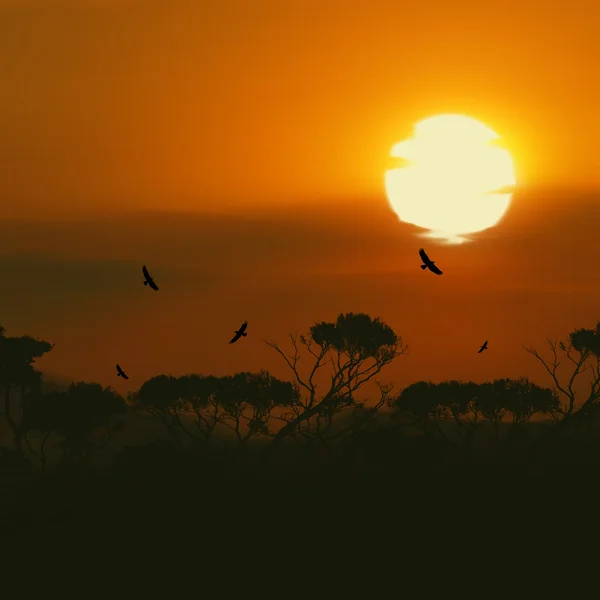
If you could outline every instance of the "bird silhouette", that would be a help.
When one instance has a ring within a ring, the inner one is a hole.
[[[118,364],[116,366],[117,372],[117,376],[119,376],[123,378],[124,379],[129,379],[129,378]]]
[[[419,251],[419,254],[424,264],[421,265],[421,268],[424,270],[428,268],[430,271],[438,275],[442,275],[444,273],[435,265],[435,261],[431,261],[422,247]]]
[[[483,351],[489,349],[487,348],[488,342],[487,340],[486,340],[479,350],[478,353],[482,353]]]
[[[242,337],[246,337],[248,335],[245,331],[247,327],[249,321],[245,321],[242,325],[239,330],[235,331],[235,336],[230,340],[230,344],[234,343]]]
[[[144,277],[145,277],[144,285],[146,286],[146,285],[153,289],[153,290],[158,291],[159,289],[153,279],[150,275],[145,265],[144,265],[142,269]]]

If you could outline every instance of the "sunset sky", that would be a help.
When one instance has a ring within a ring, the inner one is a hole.
[[[305,332],[314,321],[333,320],[339,312],[366,312],[388,322],[410,347],[410,355],[397,360],[381,378],[402,385],[421,379],[486,379],[523,375],[550,384],[521,344],[543,347],[544,337],[563,336],[575,327],[593,327],[600,318],[600,117],[600,4],[595,0],[559,2],[508,0],[495,5],[463,0],[404,3],[378,0],[0,0],[0,322],[10,335],[30,334],[57,344],[39,364],[43,370],[74,379],[94,380],[125,393],[158,373],[226,373],[264,368],[281,377],[289,376],[281,360],[262,340],[285,342],[286,331]],[[385,197],[384,172],[391,166],[390,149],[424,117],[450,112],[472,116],[496,131],[513,157],[519,186],[504,220],[464,245],[447,246],[415,237],[416,228],[400,222]],[[444,271],[442,278],[420,270],[418,250],[423,245]],[[142,285],[141,265],[146,264],[161,289],[156,294]],[[249,336],[231,347],[226,342],[246,318]],[[131,375],[126,383],[114,377],[116,361]],[[477,349],[488,338],[490,351],[478,356]]]

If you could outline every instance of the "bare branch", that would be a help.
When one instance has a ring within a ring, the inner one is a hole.
[[[527,347],[523,348],[540,361],[553,380],[557,390],[569,399],[565,409],[553,411],[552,417],[557,419],[556,414],[563,414],[563,422],[575,414],[580,414],[585,407],[586,409],[600,397],[600,358],[596,357],[595,363],[587,364],[592,355],[588,348],[576,349],[571,341],[567,343],[546,340],[552,353],[552,361],[545,361],[534,348]],[[575,382],[580,375],[586,372],[591,372],[590,390],[588,397],[581,405],[578,410],[574,413],[576,399]],[[568,360],[574,366],[566,386],[561,383],[557,373],[560,362],[558,358],[557,345]],[[578,357],[573,355],[574,351],[578,353]]]
[[[568,414],[572,411],[575,399],[572,390],[567,391],[561,384],[557,375],[557,369],[560,364],[557,359],[556,344],[550,340],[547,341],[551,348],[553,355],[553,362],[546,362],[534,348],[522,346],[526,351],[534,356],[541,363],[552,378],[557,389],[569,399],[569,403]]]

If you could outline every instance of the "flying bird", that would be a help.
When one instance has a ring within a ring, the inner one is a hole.
[[[242,325],[239,330],[235,331],[235,336],[231,339],[229,343],[231,344],[235,342],[241,338],[242,336],[246,338],[247,334],[245,331],[247,327],[249,321],[245,321]]]
[[[116,366],[117,372],[117,376],[119,376],[125,379],[129,379],[129,378],[118,364]]]
[[[489,349],[487,348],[488,342],[487,340],[486,340],[479,350],[478,353],[484,352],[482,351]]]
[[[158,291],[159,289],[153,279],[150,275],[145,265],[144,265],[142,270],[145,278],[144,285],[146,285],[150,286],[153,290]]]
[[[422,247],[419,251],[419,254],[424,264],[421,265],[421,267],[424,271],[427,268],[434,273],[438,275],[442,275],[442,271],[435,265],[435,261],[431,261]]]

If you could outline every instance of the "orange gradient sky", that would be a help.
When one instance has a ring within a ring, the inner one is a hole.
[[[475,0],[443,0],[407,3],[376,0],[203,0],[0,0],[0,71],[3,75],[0,102],[0,191],[5,213],[92,211],[116,207],[194,209],[221,202],[284,202],[379,195],[390,149],[422,116],[455,111],[476,117],[501,134],[515,156],[520,181],[525,184],[600,186],[599,54],[600,5],[594,0],[574,0],[568,4],[526,0],[506,0],[494,8]]]
[[[264,367],[281,377],[288,373],[263,338],[284,342],[286,330],[305,331],[315,321],[334,319],[340,311],[363,311],[382,318],[404,337],[412,352],[384,377],[403,384],[418,379],[474,379],[526,375],[545,382],[536,362],[519,347],[581,327],[593,327],[600,318],[600,253],[596,230],[600,221],[600,67],[600,4],[592,0],[557,3],[509,0],[496,6],[467,0],[421,2],[296,0],[0,0],[0,321],[10,335],[30,334],[57,343],[39,365],[51,372],[102,383],[126,392],[156,373],[223,373]],[[423,242],[391,212],[384,194],[384,171],[391,166],[389,151],[422,118],[450,111],[475,117],[499,133],[514,159],[520,189],[502,223],[465,245],[452,247]],[[441,279],[420,270],[417,250],[423,244],[445,272]],[[147,264],[162,290],[155,295],[141,284],[141,264]],[[249,319],[249,337],[232,347],[226,341],[244,319]],[[113,377],[116,361],[132,376],[128,383]],[[481,356],[472,353],[487,338],[491,350]]]

